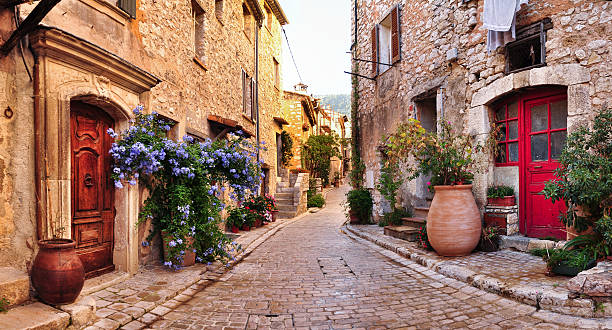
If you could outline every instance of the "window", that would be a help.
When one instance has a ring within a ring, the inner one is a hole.
[[[254,89],[255,91],[254,80],[242,69],[242,77],[243,99],[243,115],[251,119],[252,120],[254,116],[253,110],[254,106],[253,107],[254,97]]]
[[[552,28],[552,23],[550,19],[546,19],[536,23],[519,29],[516,34],[516,41],[510,43],[506,45],[506,74],[529,69],[546,65],[545,56],[546,30]]]
[[[222,22],[223,20],[223,6],[224,8],[223,0],[215,0],[215,15],[218,20]]]
[[[267,4],[265,4],[266,18],[266,26],[267,28],[270,32],[271,33],[272,31],[273,15],[271,10]]]
[[[117,6],[128,14],[133,18],[136,18],[136,10],[137,12],[136,0],[118,0],[117,2]]]
[[[372,51],[372,71],[375,76],[386,71],[394,64],[400,60],[400,23],[400,15],[399,6],[395,6],[391,11],[381,22],[381,23],[374,26],[371,33]]]
[[[192,21],[193,25],[192,29],[193,33],[193,47],[194,57],[199,64],[203,66],[206,62],[205,51],[205,12],[195,0],[192,0]]]
[[[278,61],[274,58],[273,57],[274,71],[274,86],[278,89],[280,89],[280,65]]]
[[[253,36],[253,17],[246,3],[243,3],[242,7],[243,13],[243,30],[244,32],[247,36],[249,40],[252,40]]]
[[[495,110],[495,123],[499,128],[499,132],[497,136],[496,165],[518,165],[519,157],[519,131],[518,118],[519,116],[518,101],[513,101],[512,103],[504,104]]]

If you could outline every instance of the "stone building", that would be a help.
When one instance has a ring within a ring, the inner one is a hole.
[[[348,120],[347,116],[337,111],[334,111],[330,105],[323,105],[318,125],[320,131],[319,134],[335,134],[343,141],[348,137],[345,124]],[[343,158],[336,157],[332,157],[331,161],[330,176],[330,182],[334,181],[337,172],[340,178],[344,177],[346,168],[350,162],[350,158],[345,147],[342,143],[339,151]]]
[[[283,91],[282,105],[283,117],[289,123],[283,128],[289,133],[293,140],[293,156],[288,167],[290,169],[295,169],[302,168],[301,153],[301,147],[308,139],[311,135],[318,134],[318,118],[320,111],[320,106],[318,100],[306,93],[307,85],[296,85],[295,91]]]
[[[136,226],[143,190],[136,185],[115,191],[111,184],[100,184],[95,192],[103,202],[96,207],[97,221],[82,223],[73,218],[79,203],[80,167],[73,154],[81,147],[75,137],[85,134],[100,142],[101,147],[89,156],[103,159],[86,182],[108,182],[108,138],[104,128],[126,129],[133,115],[131,110],[140,103],[147,112],[155,111],[175,123],[171,132],[172,138],[181,139],[186,133],[198,139],[221,138],[228,132],[241,130],[255,139],[273,145],[282,125],[273,119],[281,116],[281,25],[289,23],[277,0],[108,1],[104,0],[65,0],[57,4],[27,36],[6,54],[0,55],[0,223],[0,266],[27,272],[37,249],[37,240],[55,237],[74,238],[77,242],[77,251],[86,257],[85,267],[90,277],[114,270],[131,274],[136,272],[141,264],[160,257],[158,250],[140,246],[149,231],[146,225]],[[14,5],[25,1],[0,1],[0,45],[11,37],[39,2]],[[265,190],[274,192],[277,167],[276,148],[270,147],[260,155],[268,173]]]
[[[497,158],[488,154],[478,158],[473,190],[480,208],[484,208],[487,187],[498,183],[514,186],[518,200],[518,221],[520,233],[533,237],[552,236],[565,237],[557,217],[558,209],[537,193],[545,181],[553,177],[552,173],[568,132],[589,121],[597,110],[612,104],[612,4],[608,1],[549,1],[531,0],[521,6],[516,14],[516,40],[491,52],[487,51],[487,31],[483,26],[483,8],[486,0],[467,0],[455,1],[355,0],[353,23],[354,44],[352,48],[353,62],[358,79],[358,121],[360,132],[360,153],[367,167],[365,177],[366,186],[373,189],[379,176],[380,156],[377,150],[383,135],[393,132],[397,124],[411,118],[418,119],[427,130],[438,131],[442,120],[449,121],[456,130],[482,141],[488,138],[492,122],[502,126],[505,134],[498,146],[501,152]],[[430,196],[425,188],[425,180],[421,178],[404,184],[401,193],[405,206],[423,207]],[[376,192],[375,212],[379,217],[385,207]]]

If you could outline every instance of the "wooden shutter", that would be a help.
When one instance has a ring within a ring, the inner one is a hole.
[[[399,9],[399,5],[394,7],[391,13],[391,41],[392,45],[391,49],[391,53],[392,65],[400,60],[400,22]]]
[[[256,96],[256,89],[257,87],[255,83],[255,79],[252,79],[251,77],[251,111],[250,118],[254,120],[256,108],[255,103],[256,103],[256,99],[255,94]]]
[[[243,69],[241,73],[242,79],[242,88],[243,106],[243,114],[246,114],[247,112],[247,106],[246,108],[247,101],[246,96],[247,98],[246,89],[246,74],[244,70]]]
[[[371,33],[372,55],[372,73],[373,75],[377,75],[378,71],[378,63],[377,65],[378,59],[378,25],[374,25],[374,26]]]
[[[137,11],[136,4],[136,0],[118,0],[117,6],[127,13],[133,18],[136,18],[136,9]]]

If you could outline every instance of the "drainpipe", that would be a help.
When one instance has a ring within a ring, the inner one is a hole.
[[[260,147],[260,123],[259,102],[259,79],[258,81],[259,73],[259,58],[258,54],[259,46],[259,33],[261,25],[261,22],[257,21],[256,27],[254,56],[255,66],[255,102],[256,124],[256,140],[257,146]],[[260,152],[258,148],[257,153],[257,160],[259,163],[260,157]]]

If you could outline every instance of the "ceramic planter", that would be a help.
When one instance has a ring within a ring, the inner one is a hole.
[[[433,200],[431,204],[427,218],[427,231],[429,240],[433,248],[439,255],[446,256],[461,256],[468,255],[477,245],[479,241],[481,233],[481,219],[480,214],[471,190],[472,185],[455,185],[451,186],[435,186],[435,192]]]
[[[568,262],[564,260],[553,266],[552,265],[551,271],[556,274],[558,275],[571,276],[571,277],[575,276],[582,271],[583,270],[581,270],[570,265],[569,264]],[[595,260],[593,260],[586,266],[585,270],[592,268],[597,264]]]
[[[193,248],[187,248],[183,257],[181,265],[182,267],[186,267],[191,266],[195,264],[196,255],[193,251]],[[167,239],[167,233],[162,230],[163,245],[164,251],[164,261],[170,261],[174,262],[174,260],[168,260],[168,250],[169,248]],[[187,246],[192,246],[194,241],[192,237],[187,237]]]
[[[352,224],[357,224],[361,221],[358,220],[360,220],[356,212],[351,210],[349,210],[349,216],[351,225]]]
[[[279,210],[274,210],[270,211],[270,212],[272,216],[272,220],[270,221],[275,222],[277,220],[277,216],[279,212]]]
[[[487,198],[487,204],[490,206],[512,206],[516,205],[516,200],[515,196],[504,196],[506,197],[496,198]]]
[[[250,226],[245,224],[243,225],[242,225],[241,229],[244,231],[250,231]]]
[[[31,275],[32,283],[40,298],[45,302],[53,305],[68,304],[73,303],[81,292],[84,282],[85,274],[83,265],[75,250],[76,242],[69,239],[52,239],[39,241],[39,250],[32,266]]]
[[[499,246],[498,239],[488,240],[490,239],[481,239],[480,243],[479,244],[479,249],[484,252],[493,252],[498,250]]]
[[[238,227],[233,225],[231,228],[231,232],[233,233],[237,233],[239,232],[239,228]]]

